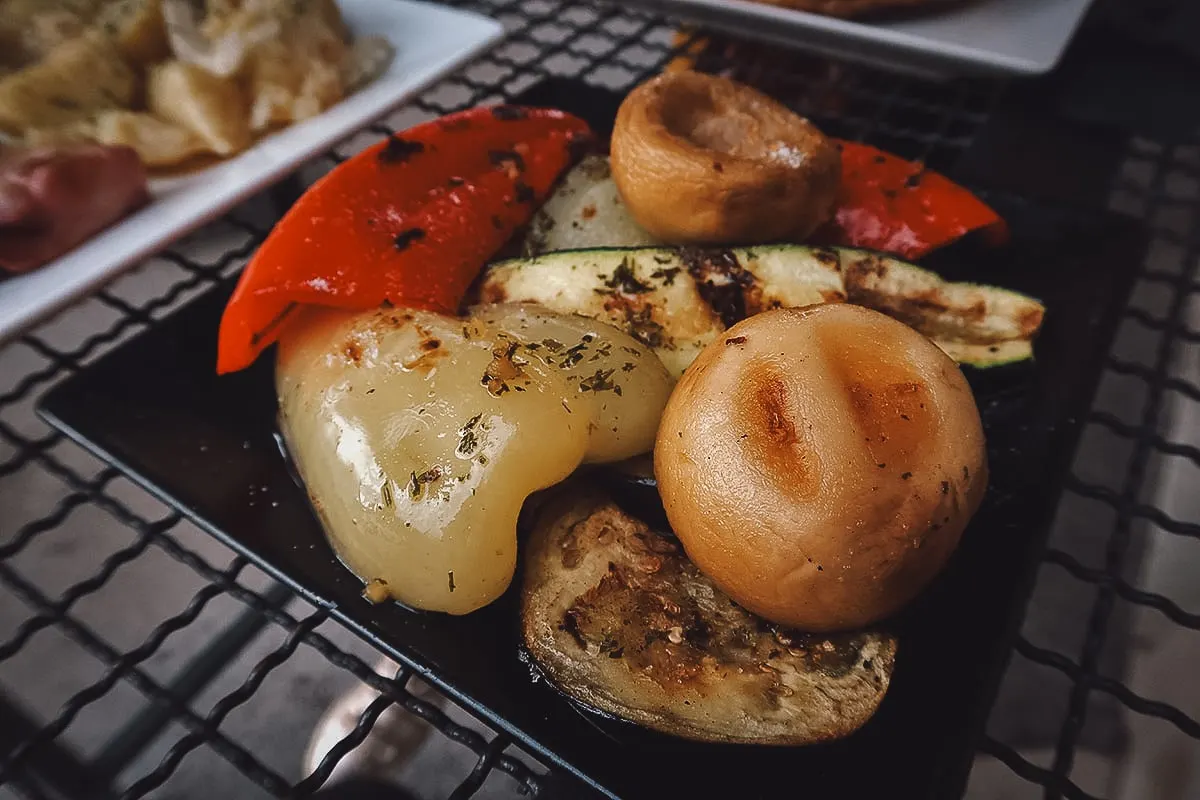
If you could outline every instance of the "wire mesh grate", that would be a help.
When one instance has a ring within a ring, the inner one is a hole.
[[[1200,536],[1197,509],[1184,507],[1185,514],[1166,510],[1165,504],[1180,505],[1162,484],[1171,482],[1170,476],[1200,465],[1194,430],[1184,421],[1200,394],[1196,384],[1195,313],[1196,270],[1200,263],[1200,199],[1189,183],[1194,173],[1194,154],[1200,135],[1182,142],[1166,143],[1131,140],[1125,165],[1113,185],[1109,206],[1146,219],[1153,239],[1113,352],[1107,362],[1108,378],[1124,381],[1117,409],[1096,407],[1088,417],[1088,433],[1124,443],[1119,469],[1100,470],[1080,459],[1067,483],[1066,505],[1076,498],[1099,504],[1112,521],[1092,532],[1088,549],[1052,543],[1044,555],[1043,580],[1072,580],[1089,590],[1086,614],[1078,618],[1084,636],[1076,651],[1056,642],[1037,645],[1030,637],[1047,638],[1029,630],[1016,643],[1016,657],[1066,676],[1071,687],[1059,730],[1043,764],[992,736],[984,740],[983,752],[996,757],[1047,797],[1085,798],[1099,796],[1074,775],[1081,742],[1099,700],[1110,699],[1133,729],[1146,729],[1148,720],[1161,721],[1185,738],[1172,744],[1194,761],[1200,732],[1192,698],[1185,696],[1190,711],[1159,699],[1170,686],[1146,681],[1135,690],[1103,663],[1117,613],[1141,614],[1151,622],[1179,626],[1181,636],[1200,629],[1200,615],[1161,591],[1148,590],[1143,583],[1155,580],[1156,572],[1145,565],[1148,547],[1171,548]],[[1108,783],[1103,796],[1143,796],[1144,784],[1126,777]],[[1169,778],[1151,792],[1156,796],[1189,796],[1190,789]],[[1160,213],[1173,206],[1183,206],[1184,215]]]
[[[475,0],[456,4],[500,19],[509,35],[498,48],[423,94],[408,106],[300,171],[299,179],[253,200],[0,351],[0,496],[6,504],[0,526],[0,717],[29,722],[0,735],[0,797],[8,788],[23,797],[143,797],[168,789],[185,764],[202,752],[266,796],[306,796],[321,787],[389,709],[399,708],[471,754],[474,760],[447,796],[472,797],[497,773],[510,777],[513,790],[541,797],[553,792],[553,775],[514,752],[510,739],[453,716],[415,691],[410,670],[380,676],[367,649],[331,630],[325,612],[295,597],[124,481],[116,470],[93,462],[31,415],[33,403],[47,388],[132,336],[151,328],[180,305],[235,275],[298,188],[383,134],[477,103],[509,100],[543,79],[566,76],[603,88],[624,90],[685,54],[695,58],[697,68],[732,75],[779,97],[835,135],[864,140],[949,171],[1012,89],[995,80],[933,82],[690,31],[648,14],[614,6],[534,0]],[[1200,139],[1168,144],[1134,139],[1128,162],[1142,166],[1133,179],[1123,173],[1113,187],[1112,206],[1148,220],[1158,249],[1173,248],[1174,259],[1149,258],[1139,285],[1162,285],[1170,296],[1161,310],[1130,305],[1127,322],[1154,340],[1134,358],[1114,352],[1109,370],[1144,386],[1144,401],[1132,419],[1097,409],[1090,425],[1131,442],[1133,451],[1115,486],[1075,473],[1068,490],[1113,511],[1099,562],[1051,545],[1044,568],[1096,589],[1077,659],[1022,637],[1016,656],[1065,674],[1072,685],[1050,764],[1040,765],[997,737],[987,736],[981,749],[1050,797],[1098,797],[1074,782],[1072,768],[1094,694],[1106,695],[1136,713],[1165,721],[1189,737],[1200,738],[1196,716],[1136,691],[1100,670],[1111,615],[1118,604],[1143,607],[1184,628],[1200,630],[1200,616],[1164,594],[1143,588],[1127,568],[1131,545],[1146,524],[1177,538],[1200,539],[1200,519],[1166,512],[1147,495],[1163,457],[1200,463],[1200,448],[1164,429],[1169,409],[1181,401],[1200,402],[1200,384],[1178,369],[1181,351],[1200,340],[1187,316],[1200,286],[1194,269],[1200,256],[1200,199],[1187,182],[1200,174]],[[378,692],[348,733],[321,758],[311,775],[272,762],[230,729],[273,677],[310,654],[325,669]],[[88,621],[95,599],[131,577],[139,565],[161,556],[176,581],[196,586],[179,609],[150,607],[146,634],[135,643],[120,641],[119,629]],[[30,554],[69,543],[59,539],[95,511],[124,533],[104,542],[108,551],[88,564],[85,576],[49,589]],[[13,682],[10,666],[28,656],[50,632],[62,636],[95,662],[97,674],[60,686]],[[137,690],[141,709],[94,752],[79,754],[70,733],[123,685]],[[228,606],[204,645],[171,671],[160,668],[183,633],[196,629],[222,602]],[[22,496],[33,485],[50,487],[46,508]],[[254,658],[225,685],[218,678],[249,651]],[[47,695],[35,714],[18,707],[34,694]],[[252,643],[271,639],[260,653]]]

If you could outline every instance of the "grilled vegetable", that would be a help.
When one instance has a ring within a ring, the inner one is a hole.
[[[1019,351],[1018,342],[1025,344],[1025,357],[1029,356],[1029,344],[1041,325],[1045,307],[1025,295],[998,287],[966,283],[948,283],[935,273],[893,258],[883,257],[868,252],[838,249],[849,302],[879,310],[902,321],[940,343],[944,342],[950,345],[1006,345],[1010,361]],[[982,366],[995,361],[985,354]]]
[[[528,218],[570,160],[574,142],[588,134],[585,122],[562,112],[506,106],[474,108],[422,124],[365,150],[337,168],[306,192],[274,229],[245,271],[221,321],[218,373],[243,369],[274,341],[285,318],[299,305],[308,304],[367,310],[385,303],[454,313],[481,268]]]
[[[608,158],[591,154],[568,172],[550,197],[535,214],[524,243],[525,256],[533,256],[552,251],[611,247],[636,247],[662,244],[638,225],[623,203],[612,178]]]
[[[574,315],[560,315],[535,307],[492,305],[467,318],[395,309],[354,313],[305,308],[300,323],[281,339],[276,375],[282,431],[331,544],[377,599],[394,598],[421,608],[464,615],[492,601],[508,587],[516,563],[516,518],[527,495],[565,479],[582,462],[616,461],[650,450],[672,382],[651,351],[612,327]]]
[[[859,250],[780,245],[722,250],[655,248],[566,251],[501,262],[488,269],[480,288],[485,302],[534,301],[560,312],[571,312],[606,320],[651,346],[675,376],[682,373],[703,347],[744,317],[772,308],[847,301],[884,311],[927,335],[961,362],[983,367],[1031,357],[1031,340],[1040,326],[1044,310],[1039,302],[1018,293],[992,287],[944,282],[938,275],[902,261]]]
[[[617,247],[640,247],[661,244],[638,224],[625,205],[611,176],[609,160],[606,156],[591,155],[584,159],[564,176],[552,194],[536,213],[532,221],[523,246],[524,254],[530,257],[557,251]]]
[[[677,385],[663,414],[654,452],[654,472],[670,524],[694,563],[739,605],[776,623],[816,632],[857,629],[888,618],[910,602],[944,568],[988,486],[986,447],[978,408],[962,372],[928,338],[884,314],[853,304],[833,304],[799,309],[776,309],[742,321],[705,349]]]
[[[839,142],[843,157],[841,187],[835,217],[806,240],[812,243],[873,249],[913,259],[955,240],[974,230],[981,230],[993,240],[1004,240],[1008,229],[994,211],[967,190],[917,164],[858,143]],[[527,256],[560,250],[618,246],[633,247],[659,243],[635,221],[618,192],[605,157],[593,155],[568,174],[535,219],[524,244]]]
[[[138,79],[111,41],[101,36],[89,35],[71,39],[56,47],[42,60],[0,80],[0,129],[19,134],[30,128],[45,128],[71,124],[102,110],[128,108],[133,103]]]
[[[807,248],[765,247],[722,251],[715,260],[705,251],[661,248],[570,251],[548,254],[532,259],[501,262],[488,270],[480,293],[484,302],[502,302],[512,299],[539,302],[554,310],[602,319],[625,330],[654,349],[673,374],[680,375],[705,345],[740,318],[775,306],[798,306],[845,300],[836,258]]]
[[[597,491],[568,483],[537,514],[533,532],[525,547],[522,628],[525,646],[551,682],[585,705],[673,735],[713,742],[799,745],[846,736],[862,725],[875,711],[889,686],[897,641],[889,634],[869,631],[822,636],[780,631],[735,605],[685,557],[677,541],[655,531],[618,509]]]
[[[806,119],[756,89],[723,76],[694,71],[664,72],[631,89],[616,113],[610,147],[613,177],[628,208],[642,227],[665,242],[680,245],[730,245],[801,240],[832,217],[842,175],[837,144]]]
[[[841,142],[842,172],[839,202],[833,218],[811,238],[814,243],[840,245],[884,251],[914,260],[975,230],[981,230],[994,240],[1003,241],[1007,236],[1007,229],[1002,219],[989,207],[969,191],[919,163],[910,162],[862,143]]]

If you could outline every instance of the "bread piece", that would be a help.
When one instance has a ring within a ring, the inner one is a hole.
[[[871,718],[889,687],[897,642],[891,634],[869,631],[821,636],[779,631],[734,604],[688,561],[677,541],[623,512],[598,490],[575,481],[561,487],[537,513],[533,532],[525,548],[522,627],[525,646],[552,683],[585,705],[659,731],[701,741],[785,745],[807,744],[847,736]]]

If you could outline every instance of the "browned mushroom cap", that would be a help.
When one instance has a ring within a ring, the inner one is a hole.
[[[705,349],[678,384],[666,408],[655,446],[655,470],[668,519],[695,564],[738,603],[769,620],[804,630],[823,631],[860,627],[892,614],[913,598],[945,564],[981,499],[986,485],[986,456],[980,418],[969,387],[954,362],[922,335],[883,314],[849,304],[769,311],[738,323]]]
[[[806,236],[832,214],[840,177],[840,153],[814,125],[758,91],[724,78],[691,72],[664,73],[634,89],[620,106],[612,138],[611,159],[613,176],[624,201],[637,221],[652,234],[669,243],[757,243]]]

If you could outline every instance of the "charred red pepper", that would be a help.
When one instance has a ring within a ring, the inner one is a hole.
[[[997,240],[1004,240],[1007,230],[1003,220],[988,206],[967,190],[918,163],[910,162],[867,145],[842,140],[842,181],[839,205],[833,219],[814,234],[814,240],[824,244],[870,248],[897,254],[907,259],[915,259],[974,230],[984,230]]]
[[[590,136],[585,121],[559,111],[511,106],[479,107],[431,121],[385,140],[343,163],[310,188],[276,226],[246,268],[223,315],[219,336],[217,372],[222,374],[245,368],[276,339],[298,305],[308,304],[363,310],[388,304],[454,313],[473,279],[488,260],[532,214],[572,158],[573,145]]]

